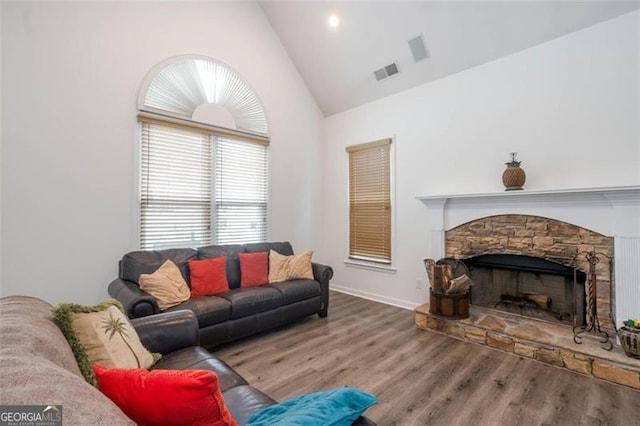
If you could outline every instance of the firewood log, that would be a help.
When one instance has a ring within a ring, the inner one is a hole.
[[[435,260],[428,258],[423,259],[429,282],[429,284],[433,289],[433,267],[436,263]]]
[[[467,292],[472,285],[474,285],[473,281],[465,274],[461,276],[450,281],[450,285],[446,292],[446,293],[451,294],[462,294]]]
[[[433,280],[431,283],[432,289],[437,292],[445,292],[448,288],[451,274],[451,267],[448,265],[433,265],[432,272],[432,276]]]
[[[547,295],[531,293],[523,293],[523,299],[533,302],[540,308],[546,309],[550,309],[552,305],[552,298]]]

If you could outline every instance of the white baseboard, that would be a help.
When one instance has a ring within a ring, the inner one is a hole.
[[[330,289],[342,293],[347,294],[358,297],[398,307],[409,310],[412,310],[416,307],[420,305],[416,303],[411,303],[403,300],[392,298],[360,290],[356,290],[332,283],[330,285]]]

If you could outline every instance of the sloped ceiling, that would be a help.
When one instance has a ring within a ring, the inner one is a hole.
[[[640,1],[515,1],[431,1],[413,2],[397,1],[379,2],[357,1],[333,2],[311,1],[260,1],[261,7],[308,86],[326,117],[363,104],[496,59],[584,28],[640,8]],[[415,63],[407,41],[421,34],[425,42],[430,57]],[[395,61],[399,64],[400,73],[379,83],[374,77],[374,71]],[[330,14],[337,14],[341,24],[336,28],[330,28],[327,22]]]

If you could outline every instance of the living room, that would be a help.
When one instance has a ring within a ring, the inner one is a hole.
[[[575,7],[574,15],[596,16],[591,22],[476,63],[470,51],[457,72],[354,104],[339,98],[321,108],[316,94],[318,81],[305,81],[298,55],[290,49],[277,16],[278,3],[264,2],[81,2],[1,2],[2,25],[1,268],[0,295],[31,295],[55,304],[62,302],[94,304],[108,297],[107,286],[118,274],[117,266],[124,253],[139,249],[139,133],[137,100],[145,79],[160,62],[181,55],[202,55],[227,65],[249,83],[264,107],[269,125],[269,184],[267,241],[290,241],[296,253],[313,250],[313,261],[333,267],[332,298],[351,296],[397,307],[412,318],[411,310],[429,301],[428,283],[422,259],[443,257],[440,228],[433,226],[433,209],[418,197],[500,193],[505,189],[500,178],[512,152],[517,152],[527,176],[524,192],[606,188],[637,188],[640,184],[639,15],[637,2],[548,3],[558,7]],[[384,268],[349,261],[349,179],[346,147],[391,137],[393,143],[392,264]],[[415,67],[435,75],[429,64],[446,53],[433,48],[426,29],[412,29],[397,40],[398,54],[410,58],[406,42],[422,30],[430,57],[421,63],[400,62],[401,75],[376,83],[372,71],[397,58],[385,56],[362,60],[372,73],[361,78],[379,93],[403,82],[402,75]],[[604,212],[592,222],[604,223],[609,236],[634,237],[639,251],[638,204],[624,207],[632,213],[625,229],[609,226],[619,216]],[[519,25],[538,23],[525,19],[535,2],[506,3],[514,15],[501,15],[517,33]],[[327,35],[319,43],[332,46],[348,43],[349,15],[343,15],[339,28],[323,27]],[[617,326],[629,317],[640,319],[640,304],[636,298],[620,308]],[[329,75],[340,68],[319,58],[305,62]],[[498,12],[496,3],[474,2],[479,17]],[[333,2],[317,20],[323,24],[329,12],[339,13],[341,4]],[[400,10],[400,4],[380,3],[377,7]],[[304,8],[305,3],[290,3],[289,8]],[[308,6],[309,10],[322,10],[321,3]],[[494,34],[485,27],[487,44]],[[630,253],[627,259],[638,259],[638,251]],[[340,298],[336,306],[353,304]],[[456,32],[458,23],[444,24]],[[305,322],[302,327],[312,330],[313,323]]]

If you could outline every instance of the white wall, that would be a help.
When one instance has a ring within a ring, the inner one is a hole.
[[[322,254],[335,269],[334,286],[356,294],[408,307],[427,301],[426,275],[421,259],[431,256],[426,207],[413,197],[421,195],[502,191],[501,176],[510,151],[517,151],[527,173],[526,189],[580,188],[640,184],[639,33],[640,13],[634,12],[475,68],[330,117],[325,120],[324,173],[324,238]],[[396,189],[394,256],[397,273],[390,274],[347,267],[343,263],[348,254],[347,155],[343,147],[394,135]],[[421,280],[421,289],[416,289],[416,280]]]
[[[2,113],[2,102],[0,101],[0,294],[2,294],[2,251],[2,243],[1,245],[2,237],[2,210],[3,212],[2,203],[2,166],[1,168],[2,160],[2,119],[1,121]],[[0,40],[0,100],[2,99],[2,43]],[[0,34],[2,34],[2,7],[0,3]]]
[[[92,303],[107,297],[106,286],[117,275],[117,262],[125,252],[138,248],[135,232],[136,200],[136,99],[142,79],[155,64],[173,55],[198,54],[209,56],[230,65],[248,81],[260,97],[267,113],[272,137],[271,162],[271,216],[270,239],[290,240],[297,252],[318,245],[321,207],[321,171],[322,115],[257,4],[244,2],[226,3],[24,3],[2,2],[2,135],[4,152],[2,158],[2,295],[19,294],[35,295],[54,303],[61,301]]]

